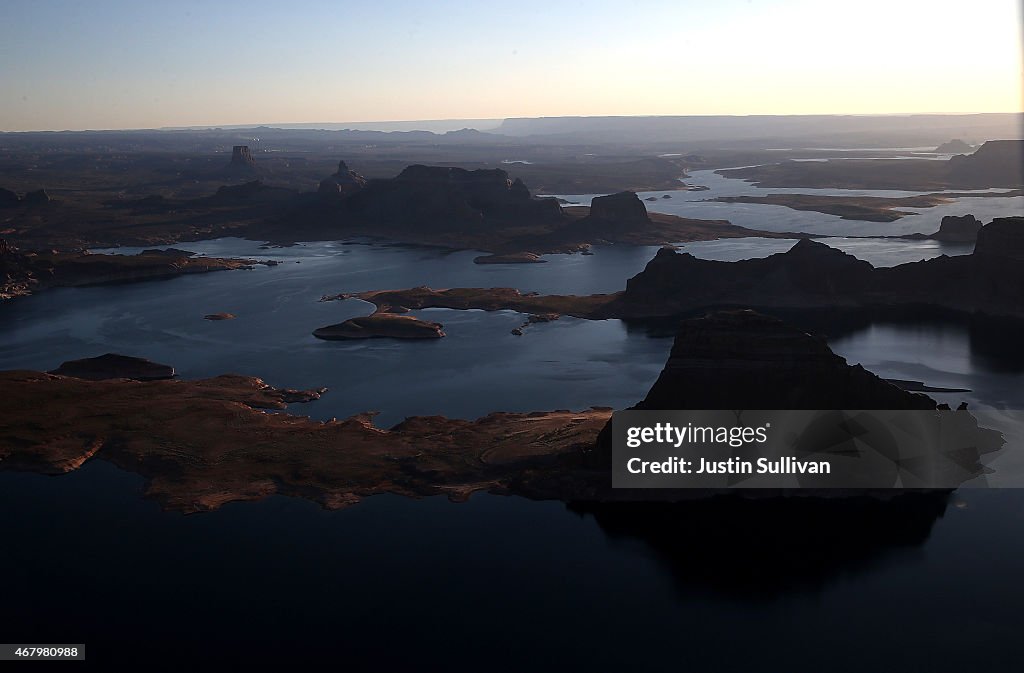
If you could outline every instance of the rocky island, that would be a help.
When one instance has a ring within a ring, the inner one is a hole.
[[[151,361],[151,360],[112,353],[108,353],[97,357],[66,361],[50,373],[56,375],[88,380],[130,379],[140,381],[170,379],[175,377],[175,371],[173,367]]]
[[[227,270],[250,269],[255,265],[272,263],[243,259],[228,259],[209,257],[197,257],[185,251],[148,250],[136,255],[95,254],[86,252],[56,252],[24,253],[0,238],[0,300],[27,295],[52,287],[73,287],[109,283],[169,278],[186,274]]]
[[[443,326],[439,323],[421,320],[412,316],[394,314],[386,312],[378,312],[369,316],[353,318],[338,324],[316,329],[312,334],[317,338],[327,340],[344,340],[374,338],[420,339],[434,339],[444,337]]]

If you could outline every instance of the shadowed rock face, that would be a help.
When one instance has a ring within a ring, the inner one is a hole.
[[[972,154],[953,156],[949,162],[949,174],[951,183],[965,186],[982,188],[994,186],[1024,186],[1024,140],[1001,140],[986,142]]]
[[[646,208],[636,194],[628,191],[623,191],[615,194],[593,198],[589,215],[589,219],[593,221],[611,221],[624,226],[649,224],[649,218]]]
[[[679,253],[669,248],[662,248],[641,273],[628,280],[625,293],[608,308],[609,314],[630,317],[670,315],[719,306],[774,306],[799,307],[807,305],[854,305],[857,301],[855,293],[867,283],[873,271],[870,264],[843,252],[809,239],[799,240],[788,252],[764,258],[730,263],[699,259],[686,252]]]
[[[764,309],[794,309],[923,307],[938,310],[1024,319],[1024,218],[1001,218],[980,229],[975,254],[939,258],[887,268],[876,268],[852,256],[809,239],[800,240],[791,250],[764,258],[730,262],[707,261],[663,248],[641,273],[628,280],[626,291],[602,309],[602,315],[627,318],[677,315],[719,307],[746,307]]]
[[[989,261],[1002,260],[1013,260],[1024,261],[1024,218],[1001,218],[978,230],[975,255],[980,256]]]
[[[231,168],[255,168],[256,163],[251,154],[249,147],[240,145],[232,147],[232,156],[228,166]]]
[[[490,221],[504,221],[527,218],[540,222],[547,222],[562,219],[561,207],[554,200],[533,198],[522,182],[512,182],[505,171],[497,169],[471,171],[459,168],[435,166],[413,165],[403,170],[397,177],[387,180],[372,180],[366,187],[348,200],[351,212],[361,217],[387,222],[405,222],[426,224],[454,222],[468,224],[484,224]]]
[[[938,408],[936,402],[926,395],[906,391],[833,353],[824,339],[809,334],[778,319],[749,310],[717,312],[684,321],[680,325],[666,365],[645,398],[632,408],[640,410],[772,410],[856,410],[863,409],[908,410],[932,410]],[[594,467],[610,466],[612,447],[610,421],[600,435],[596,450],[588,458],[588,463]]]
[[[962,216],[944,216],[941,221],[939,231],[932,235],[933,239],[946,242],[971,242],[976,241],[979,232],[983,225],[980,220],[969,214]]]
[[[936,409],[936,403],[927,396],[907,392],[833,353],[824,339],[808,334],[777,319],[748,310],[715,313],[682,323],[665,367],[646,397],[633,408],[642,409]]]

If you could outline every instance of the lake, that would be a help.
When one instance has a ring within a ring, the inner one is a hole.
[[[334,660],[346,668],[396,670],[431,668],[647,670],[681,669],[821,671],[1010,669],[1020,662],[1016,641],[1021,628],[1024,490],[961,490],[952,497],[852,509],[842,504],[694,503],[643,509],[595,507],[478,494],[465,503],[379,495],[342,511],[327,512],[304,500],[275,497],[190,517],[164,511],[142,497],[142,479],[94,460],[76,472],[58,477],[0,472],[0,572],[6,580],[0,630],[7,642],[49,639],[87,643],[92,665],[129,659],[149,670],[180,670],[181,662],[200,657],[213,665]],[[379,409],[378,424],[388,426],[413,413],[473,418],[495,410],[522,411],[631,405],[643,397],[663,366],[672,341],[618,321],[557,320],[511,335],[524,318],[513,312],[427,310],[414,313],[444,323],[447,338],[429,342],[326,342],[311,337],[312,329],[371,311],[362,301],[320,302],[322,294],[405,287],[506,286],[547,293],[615,292],[653,256],[656,247],[597,247],[592,255],[551,255],[545,265],[475,266],[473,253],[354,243],[312,243],[268,251],[249,241],[222,239],[176,246],[204,254],[279,259],[282,265],[141,283],[55,290],[0,306],[0,368],[52,369],[65,360],[118,352],[172,364],[185,379],[232,372],[261,376],[274,386],[330,388],[322,399],[290,410],[322,419]],[[970,325],[873,323],[832,338],[836,352],[882,375],[972,390],[936,398],[992,409],[1023,407],[1024,367],[1014,349],[971,331]],[[685,245],[697,257],[732,260],[784,251],[793,241],[738,239]],[[925,242],[849,242],[878,265],[942,252]],[[204,313],[233,312],[237,320],[210,323]],[[824,215],[785,210],[794,219]]]
[[[972,214],[985,223],[997,217],[1020,216],[1024,211],[1024,196],[1010,197],[993,196],[959,197],[950,203],[927,208],[900,207],[899,210],[916,213],[892,222],[881,223],[842,219],[838,216],[792,209],[784,206],[753,203],[733,203],[715,202],[710,199],[731,196],[763,196],[769,194],[804,194],[826,196],[851,196],[900,197],[939,193],[943,191],[921,192],[914,191],[816,188],[760,188],[747,181],[725,177],[712,170],[692,171],[684,180],[688,185],[706,187],[704,191],[667,191],[637,192],[640,198],[656,197],[656,201],[644,201],[650,211],[698,219],[722,219],[747,228],[778,232],[799,232],[838,237],[861,236],[898,236],[915,233],[930,234],[938,231],[943,216]],[[558,195],[572,204],[588,205],[596,194]],[[974,190],[980,193],[1006,191],[1005,190]],[[972,190],[944,190],[965,193]],[[870,257],[863,258],[874,263]]]

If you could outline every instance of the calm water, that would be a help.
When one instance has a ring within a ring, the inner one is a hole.
[[[910,514],[868,529],[874,537],[844,545],[843,523],[816,521],[820,529],[792,527],[814,543],[749,540],[719,517],[720,532],[671,521],[655,520],[673,540],[651,533],[639,512],[636,531],[599,515],[573,512],[561,503],[478,495],[465,504],[378,496],[341,512],[325,513],[309,502],[279,497],[191,517],[166,513],[141,498],[141,479],[99,460],[60,478],[0,473],[0,523],[6,541],[0,563],[6,599],[0,627],[8,641],[84,640],[96,671],[109,661],[145,661],[144,670],[182,670],[180,662],[195,659],[224,664],[287,662],[336,661],[353,670],[434,670],[447,667],[508,671],[693,669],[707,671],[1017,670],[1024,584],[1020,582],[1024,491],[962,491],[954,505]]]
[[[700,219],[723,219],[748,228],[780,232],[789,231],[841,237],[856,236],[896,236],[915,233],[930,234],[938,230],[942,216],[972,214],[985,223],[995,218],[1024,215],[1024,197],[961,197],[951,203],[928,208],[898,208],[904,211],[917,213],[889,223],[880,223],[844,220],[837,216],[772,205],[715,202],[710,199],[727,196],[759,196],[778,193],[835,196],[862,196],[899,197],[935,193],[897,190],[862,190],[795,188],[760,188],[747,181],[723,177],[710,170],[692,172],[685,180],[687,184],[709,187],[706,191],[638,192],[640,198],[657,197],[656,201],[644,201],[650,211]],[[589,205],[594,194],[560,196],[574,203]],[[998,192],[1003,190],[980,190]],[[870,257],[864,258],[875,263]]]
[[[166,513],[141,497],[142,480],[100,460],[64,477],[0,473],[0,577],[7,579],[0,630],[8,642],[52,639],[88,643],[92,663],[130,658],[152,663],[148,648],[165,647],[157,661],[168,664],[199,654],[216,662],[258,661],[327,659],[356,669],[403,670],[457,666],[492,670],[663,669],[809,671],[1010,669],[1020,659],[1015,644],[1021,628],[1024,491],[960,491],[952,501],[866,513],[835,506],[685,505],[648,511],[583,509],[559,503],[480,495],[463,504],[380,496],[339,512],[325,512],[306,501],[277,497],[193,516]],[[173,364],[186,379],[232,371],[260,376],[276,386],[331,388],[323,399],[291,410],[323,418],[375,409],[383,426],[412,414],[438,413],[470,418],[492,411],[627,406],[642,398],[664,364],[671,342],[615,321],[560,320],[511,335],[523,316],[508,312],[427,310],[417,314],[444,323],[449,337],[433,342],[323,342],[311,337],[312,329],[370,311],[365,302],[318,302],[320,295],[391,287],[512,286],[542,292],[590,293],[619,290],[654,254],[654,248],[598,248],[592,256],[552,256],[546,265],[474,266],[471,253],[327,243],[260,251],[255,243],[225,239],[182,246],[205,254],[259,256],[282,260],[278,267],[113,286],[58,290],[0,306],[0,368],[53,368],[63,360],[115,351]],[[1005,349],[963,327],[877,324],[835,337],[834,350],[882,375],[973,389],[950,397],[997,409],[1024,405],[1024,367]],[[747,239],[687,245],[686,250],[713,259],[738,259],[785,250],[792,242]],[[893,261],[926,248],[875,244],[875,259]],[[235,312],[234,321],[204,322],[203,313]],[[205,648],[213,639],[225,648],[211,655]]]

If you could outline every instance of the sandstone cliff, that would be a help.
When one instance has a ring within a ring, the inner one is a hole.
[[[923,307],[938,310],[1024,319],[1024,218],[1000,218],[980,229],[974,254],[939,258],[887,268],[875,268],[866,262],[821,243],[804,238],[786,252],[764,258],[730,262],[708,261],[668,249],[661,250],[641,273],[628,280],[625,292],[602,309],[603,315],[630,318],[678,315],[719,307],[798,309]]]

